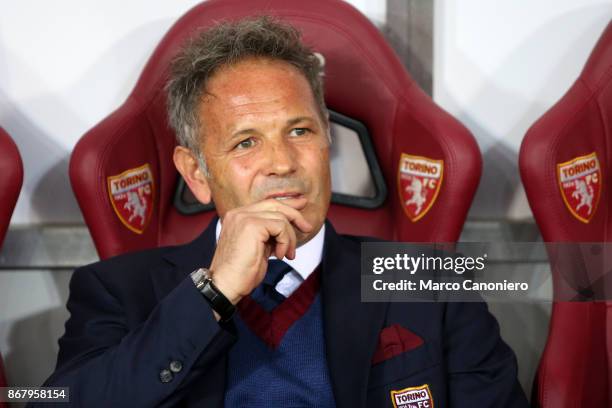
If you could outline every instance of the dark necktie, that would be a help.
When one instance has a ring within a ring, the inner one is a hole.
[[[291,266],[284,262],[279,260],[269,260],[266,275],[260,285],[251,293],[251,297],[263,307],[266,311],[270,311],[273,309],[285,300],[285,296],[279,293],[275,288],[278,283],[286,274],[292,270]]]

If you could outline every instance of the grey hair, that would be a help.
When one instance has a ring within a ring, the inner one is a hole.
[[[199,136],[203,124],[199,121],[198,109],[205,93],[207,82],[220,68],[230,66],[250,57],[260,57],[283,61],[293,65],[305,76],[312,90],[321,120],[328,127],[328,115],[324,100],[323,76],[321,59],[315,55],[311,49],[302,43],[300,32],[292,26],[267,16],[243,19],[235,22],[222,22],[200,33],[186,44],[171,63],[169,80],[166,86],[168,115],[169,123],[175,132],[179,144],[191,150],[197,157],[201,167],[206,171],[206,164],[199,147]]]

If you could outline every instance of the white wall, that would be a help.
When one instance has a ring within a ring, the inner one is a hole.
[[[517,164],[517,154],[522,139],[530,125],[558,100],[576,79],[596,41],[612,16],[612,0],[507,0],[503,1],[479,0],[436,0],[435,7],[434,52],[434,99],[467,126],[477,139],[485,161],[483,178],[470,215],[474,217],[490,217],[529,218],[531,214],[520,182]]]
[[[0,124],[14,137],[23,156],[25,171],[25,182],[13,219],[14,224],[78,222],[82,220],[68,181],[67,166],[70,152],[82,134],[113,110],[125,99],[153,48],[173,21],[199,1],[195,0],[151,1],[92,0],[78,1],[45,2],[27,0],[16,2],[5,1],[0,14]]]

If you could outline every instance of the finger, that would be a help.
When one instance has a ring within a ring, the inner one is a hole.
[[[280,220],[276,219],[257,218],[256,221],[259,227],[263,229],[261,232],[262,233],[261,238],[266,243],[272,239],[275,241],[273,245],[274,247],[272,251],[278,259],[282,259],[286,256],[294,256],[297,243],[297,238],[294,230],[289,222],[285,219]]]
[[[292,242],[295,241],[295,245],[292,244],[287,247],[284,242],[280,242],[278,238],[281,237],[275,237],[275,241],[280,243],[279,247],[273,246],[275,247],[274,251],[283,251],[285,257],[289,259],[295,259],[295,249],[297,245],[297,238],[295,230],[293,224],[290,223],[287,217],[284,213],[277,211],[263,211],[259,212],[255,212],[251,213],[253,216],[264,219],[274,220],[281,221],[286,223],[286,227],[288,232],[293,238]],[[283,257],[279,257],[278,253],[274,253],[280,260]]]
[[[278,211],[259,211],[257,212],[253,212],[249,213],[248,212],[249,216],[254,216],[260,218],[283,221],[287,223],[289,228],[294,232],[294,228],[295,224],[291,223],[286,214],[282,212]]]
[[[270,211],[280,212],[285,215],[289,221],[291,223],[297,227],[301,232],[308,232],[312,231],[313,227],[305,218],[302,213],[294,208],[274,199],[269,199],[254,204],[244,209],[249,212]]]
[[[275,237],[275,256],[281,261],[285,256],[289,259],[295,259],[295,252],[297,244],[297,237],[294,229],[289,222],[285,222],[285,227],[282,233]]]
[[[284,213],[279,211],[262,210],[260,211],[252,211],[247,213],[249,217],[253,217],[273,220],[284,221],[291,224],[289,219]]]

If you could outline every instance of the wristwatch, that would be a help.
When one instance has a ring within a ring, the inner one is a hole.
[[[199,291],[210,305],[214,311],[216,311],[220,316],[220,321],[225,322],[229,321],[235,312],[236,308],[219,289],[215,286],[211,277],[210,269],[204,268],[199,268],[191,273],[191,278]]]

